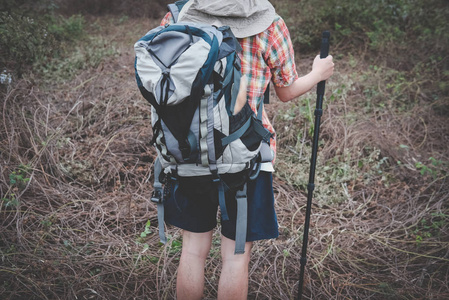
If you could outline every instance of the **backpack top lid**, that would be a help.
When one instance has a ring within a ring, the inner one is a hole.
[[[171,25],[166,27],[160,26],[150,31],[135,44],[136,60],[135,66],[136,70],[136,76],[138,83],[155,96],[155,99],[144,97],[154,106],[171,105],[177,105],[187,97],[191,95],[191,89],[194,81],[200,81],[201,85],[193,84],[203,89],[212,71],[219,52],[219,46],[222,42],[223,36],[221,32],[215,28],[207,25],[197,25],[184,23]],[[201,75],[197,79],[197,74]]]

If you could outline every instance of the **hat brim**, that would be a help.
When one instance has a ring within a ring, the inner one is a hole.
[[[247,17],[229,17],[217,16],[197,10],[192,4],[196,1],[188,1],[181,11],[178,21],[183,22],[188,22],[209,24],[217,26],[229,26],[236,37],[241,38],[249,37],[260,33],[266,30],[272,23],[275,18],[276,14],[274,9],[267,0],[268,5]]]

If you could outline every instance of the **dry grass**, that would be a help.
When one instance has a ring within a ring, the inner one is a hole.
[[[50,85],[30,76],[13,85],[1,100],[0,163],[0,295],[6,299],[174,299],[177,262],[180,254],[180,231],[171,228],[171,240],[165,247],[158,244],[156,208],[149,200],[152,180],[151,168],[155,153],[150,144],[149,108],[138,92],[134,79],[132,42],[155,23],[141,20],[130,20],[101,34],[112,43],[116,43],[119,54],[105,59],[96,69],[80,70],[72,80]],[[448,299],[449,225],[447,164],[449,160],[447,148],[449,123],[446,115],[439,115],[423,96],[417,99],[423,103],[410,110],[397,110],[394,105],[385,109],[364,112],[364,87],[347,81],[358,82],[344,61],[339,61],[339,72],[328,86],[328,98],[333,90],[337,100],[328,103],[322,122],[321,137],[324,142],[320,149],[317,200],[313,206],[305,294],[310,299]],[[275,179],[275,197],[281,235],[278,239],[255,243],[250,269],[249,299],[291,299],[296,295],[306,198],[303,190],[298,189],[307,173],[310,149],[306,118],[299,114],[288,120],[283,117],[286,111],[298,109],[293,105],[273,101],[269,110],[279,132],[278,174]],[[205,299],[215,299],[220,270],[219,235],[216,231],[210,257],[207,263]],[[319,189],[342,195],[338,201],[326,202],[326,194]],[[434,173],[421,173],[417,161],[425,163]],[[141,238],[147,219],[151,221],[151,234]],[[426,160],[431,156],[446,165],[432,166]],[[341,177],[333,171],[348,166]],[[348,87],[339,95],[334,92],[344,84]],[[107,17],[100,22],[112,22]],[[373,78],[372,85],[380,84]]]

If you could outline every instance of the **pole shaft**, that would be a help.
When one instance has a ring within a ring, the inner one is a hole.
[[[300,263],[300,273],[298,291],[298,299],[301,300],[302,296],[304,281],[305,266],[307,262],[307,254],[308,238],[310,222],[313,193],[315,186],[314,182],[316,165],[317,154],[318,150],[319,132],[322,113],[322,106],[325,88],[325,81],[320,81],[317,86],[317,95],[315,115],[314,131],[312,149],[312,155],[310,163],[309,180],[307,188],[308,192],[307,197],[306,215],[305,219],[303,239],[302,249]],[[322,33],[322,38],[320,54],[320,58],[327,58],[329,51],[329,43],[330,33],[326,31]]]

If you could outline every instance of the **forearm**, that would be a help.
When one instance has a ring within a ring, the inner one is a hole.
[[[312,89],[321,79],[320,75],[315,72],[311,72],[295,80],[295,82],[289,86],[285,87],[276,87],[275,85],[275,90],[277,95],[281,101],[286,102],[290,101],[304,94]]]
[[[333,56],[329,55],[325,58],[321,59],[319,55],[315,57],[312,67],[312,71],[306,75],[295,80],[294,83],[289,86],[285,87],[275,87],[276,94],[280,99],[281,101],[286,102],[296,98],[302,95],[310,90],[318,83],[323,80],[327,80],[333,73],[334,69]]]

